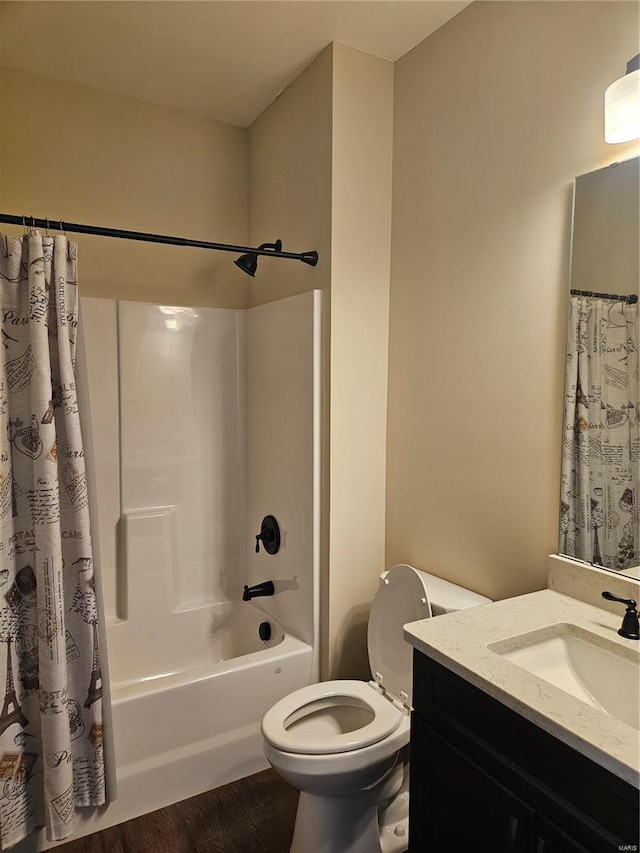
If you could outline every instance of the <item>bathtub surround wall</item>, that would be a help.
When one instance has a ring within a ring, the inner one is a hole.
[[[246,435],[244,458],[245,479],[244,494],[244,582],[250,586],[271,579],[275,584],[278,595],[256,599],[261,609],[313,648],[313,665],[309,680],[318,681],[320,580],[320,375],[321,292],[312,291],[245,310],[244,316],[244,420]],[[259,533],[262,519],[267,513],[275,516],[281,529],[281,545],[277,554],[269,555],[261,546],[259,554],[255,550],[255,535]]]
[[[393,244],[389,371],[387,518],[387,565],[404,560],[497,600],[546,587],[546,555],[556,549],[559,511],[560,453],[571,195],[574,177],[638,153],[638,144],[606,145],[603,136],[604,89],[622,74],[627,59],[638,52],[639,8],[636,2],[475,2],[395,64]]]
[[[242,577],[228,569],[238,566],[241,552],[243,499],[242,354],[243,324],[241,311],[154,305],[143,303],[118,303],[114,312],[114,301],[87,299],[83,299],[97,460],[112,459],[119,446],[119,460],[109,473],[98,480],[105,583],[109,616],[124,619],[108,638],[113,657],[128,669],[119,673],[120,680],[148,677],[183,667],[206,637],[208,616],[202,606],[240,597]]]
[[[315,481],[318,453],[313,449],[317,434],[317,348],[313,335],[319,323],[320,295],[312,292],[244,312],[224,309],[178,307],[82,298],[97,462],[109,459],[113,467],[107,476],[98,476],[101,546],[114,684],[171,673],[210,660],[206,638],[216,632],[216,607],[241,600],[243,585],[269,579],[281,582],[289,594],[273,597],[272,612],[278,622],[309,644],[313,641],[314,528],[318,511]],[[255,554],[255,535],[265,514],[275,514],[285,531],[279,555]],[[258,599],[254,605],[268,611],[268,601]]]
[[[241,593],[240,577],[231,590],[224,578],[225,566],[236,564],[242,551],[243,475],[243,446],[241,365],[243,332],[242,312],[118,302],[106,299],[81,298],[90,376],[91,409],[96,445],[95,464],[99,495],[102,571],[106,612],[111,625],[147,612],[149,593],[163,598],[162,612],[188,611],[192,605]],[[130,677],[138,677],[158,657],[166,663],[177,650],[171,642],[161,656],[154,644],[167,626],[155,619],[138,643],[131,622],[109,640],[111,645],[120,637],[125,647],[133,640],[141,669]],[[175,536],[184,544],[183,564],[189,567],[189,582],[177,570],[179,563],[175,550]],[[149,585],[148,573],[169,577],[169,587]],[[216,362],[221,368],[208,379],[203,372]],[[195,412],[196,419],[173,417],[179,411]],[[146,642],[151,659],[144,662],[140,643]],[[149,537],[164,544],[146,552]],[[152,458],[164,460],[163,471],[149,464]],[[157,383],[158,370],[171,386]],[[195,386],[199,399],[187,399]],[[206,483],[206,470],[218,473]],[[188,649],[194,637],[184,636]],[[180,469],[184,476],[182,482],[176,475]]]
[[[84,355],[78,359],[78,369],[83,371],[82,399],[85,403],[84,410],[90,412],[91,462],[95,476],[91,483],[90,496],[96,507],[92,511],[92,526],[96,528],[100,566],[99,573],[106,619],[111,621],[126,610],[126,598],[117,605],[116,566],[118,561],[116,533],[120,517],[120,476],[119,391],[117,317],[118,303],[113,299],[82,298],[79,299],[80,331]],[[97,521],[98,483],[100,484],[100,526]],[[92,392],[90,381],[101,393]],[[96,454],[94,445],[97,441],[101,451]],[[91,377],[88,370],[87,361],[91,361]]]
[[[146,571],[170,577],[169,599],[171,611],[186,612],[207,603],[238,599],[241,584],[229,569],[237,566],[243,529],[242,518],[243,431],[242,416],[243,323],[241,311],[161,306],[120,302],[118,324],[119,350],[123,543],[129,583],[134,582],[138,568],[147,563]],[[129,587],[128,598],[148,604],[149,585],[153,586],[153,577],[142,577],[139,590]],[[156,625],[156,631],[165,632],[167,625]],[[168,573],[160,568],[168,560]],[[134,553],[141,545],[143,554]],[[149,547],[151,539],[158,547]]]

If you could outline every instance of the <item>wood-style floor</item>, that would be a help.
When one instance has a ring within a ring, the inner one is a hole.
[[[62,853],[289,853],[298,798],[298,792],[280,779],[272,769],[262,772],[160,810],[60,846],[54,851]]]

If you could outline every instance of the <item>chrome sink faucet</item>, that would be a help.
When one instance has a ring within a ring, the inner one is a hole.
[[[627,609],[623,618],[622,626],[618,631],[619,635],[625,638],[635,640],[640,640],[640,626],[639,615],[636,606],[636,601],[632,599],[626,599],[619,597],[608,591],[604,591],[601,596],[610,601],[618,602],[626,605]]]

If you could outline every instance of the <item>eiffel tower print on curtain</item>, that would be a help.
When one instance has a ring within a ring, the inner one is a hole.
[[[97,622],[93,622],[93,644],[92,667],[91,675],[87,698],[84,703],[84,707],[88,708],[95,702],[102,697],[102,677],[98,639]]]
[[[11,648],[12,638],[3,641],[7,643],[7,670],[5,694],[2,709],[0,713],[0,736],[13,724],[17,723],[23,728],[28,725],[28,721],[22,712],[21,708],[16,695],[13,676]]]

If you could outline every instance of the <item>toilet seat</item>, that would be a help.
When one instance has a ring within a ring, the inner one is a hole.
[[[309,685],[293,692],[275,704],[264,716],[262,722],[262,734],[271,745],[284,752],[314,755],[345,752],[362,748],[382,740],[397,729],[405,714],[366,682],[351,680],[337,680]],[[342,704],[348,705],[350,699],[365,706],[374,716],[370,723],[345,733],[324,735],[312,738],[296,731],[287,729],[287,724],[297,711],[301,713],[298,719],[304,718],[304,708],[323,701],[327,701],[327,707],[338,707]],[[342,697],[346,699],[345,703],[335,701]]]
[[[403,626],[408,623],[429,618],[432,614],[425,574],[406,564],[399,564],[381,575],[381,582],[371,607],[368,623],[367,642],[371,671],[380,688],[396,701],[410,709],[412,700],[412,647],[404,640]]]

